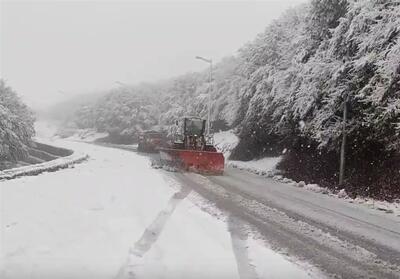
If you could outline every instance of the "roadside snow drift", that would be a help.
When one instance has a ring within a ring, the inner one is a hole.
[[[245,170],[255,173],[269,172],[272,173],[276,171],[276,167],[279,162],[280,162],[281,158],[282,157],[266,157],[261,159],[249,161],[231,161],[230,160],[229,165],[233,167]]]
[[[224,154],[225,160],[228,160],[232,150],[235,148],[239,141],[239,138],[234,134],[232,130],[228,130],[230,131],[226,131],[215,133],[214,136],[214,142],[217,149]]]

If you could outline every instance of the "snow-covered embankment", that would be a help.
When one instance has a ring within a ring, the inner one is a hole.
[[[39,174],[43,172],[50,172],[69,167],[77,163],[79,163],[87,159],[89,157],[84,153],[78,152],[71,150],[50,145],[40,143],[36,143],[36,145],[40,145],[42,149],[45,148],[53,150],[57,153],[61,153],[55,156],[50,153],[45,152],[38,149],[36,152],[41,153],[48,154],[48,156],[54,156],[54,159],[40,163],[24,166],[8,169],[0,171],[0,180],[6,180],[11,179],[22,176],[31,175],[35,175]]]

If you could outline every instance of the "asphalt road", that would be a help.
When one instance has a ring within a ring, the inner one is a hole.
[[[218,208],[247,222],[257,229],[274,248],[294,257],[310,262],[329,276],[345,278],[400,278],[400,218],[393,214],[389,214],[345,201],[337,198],[281,183],[237,169],[228,168],[223,176],[205,176],[189,173],[174,173],[175,178],[215,204]]]

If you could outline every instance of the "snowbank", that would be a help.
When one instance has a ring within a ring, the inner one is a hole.
[[[380,201],[369,198],[363,198],[357,197],[354,199],[347,198],[348,202],[353,203],[363,204],[364,205],[371,208],[386,212],[387,213],[392,213],[399,217],[400,217],[400,201],[396,201],[391,203],[386,201]]]
[[[67,168],[77,163],[79,163],[87,159],[89,156],[82,152],[76,152],[73,150],[66,148],[62,148],[55,146],[53,141],[46,140],[49,137],[53,137],[56,129],[54,124],[45,122],[38,121],[34,123],[37,135],[38,136],[34,139],[38,142],[35,143],[37,147],[41,147],[39,149],[49,152],[51,154],[55,154],[62,157],[52,160],[41,163],[18,167],[4,170],[0,172],[0,180],[7,180],[22,176],[35,175],[39,174],[43,172],[52,172],[60,169]]]
[[[234,134],[232,130],[228,130],[230,131],[226,131],[215,133],[214,136],[214,143],[216,148],[223,153],[226,160],[228,159],[230,155],[232,150],[235,148],[239,141],[239,138]]]
[[[214,134],[214,143],[216,148],[223,153],[228,166],[245,170],[253,173],[272,176],[276,171],[276,166],[282,158],[280,157],[266,157],[261,159],[249,161],[227,161],[230,155],[232,150],[238,145],[239,139],[237,135],[231,130],[228,131],[219,132]]]
[[[387,213],[392,213],[400,217],[400,201],[390,202],[385,201],[381,201],[370,198],[363,198],[359,197],[353,198],[349,197],[344,188],[337,191],[334,191],[328,188],[319,186],[318,184],[306,184],[304,181],[296,182],[290,179],[284,177],[280,175],[272,177],[276,180],[280,182],[289,184],[293,186],[300,187],[304,187],[304,189],[318,193],[324,194],[338,198],[343,199],[351,203],[355,203],[363,205],[370,208],[386,212]]]
[[[84,154],[79,154],[73,153],[72,155],[64,157],[38,164],[31,165],[15,168],[0,171],[0,180],[5,180],[12,179],[17,177],[31,175],[35,175],[39,174],[43,172],[50,172],[69,167],[75,164],[85,160],[89,157]]]
[[[281,158],[282,157],[266,157],[261,159],[249,161],[231,161],[227,164],[234,168],[236,168],[248,171],[252,173],[253,173],[270,177],[274,175],[275,172],[276,174],[276,167],[279,162],[280,162]]]

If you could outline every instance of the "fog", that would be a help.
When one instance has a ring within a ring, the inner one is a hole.
[[[234,54],[242,45],[251,40],[286,9],[305,1],[299,0],[248,2],[67,2],[1,2],[1,32],[0,45],[1,77],[6,80],[31,107],[40,108],[82,93],[87,93],[110,89],[121,83],[130,84],[167,78],[187,72],[202,70],[206,65],[193,58],[198,54],[218,61],[222,57]]]

